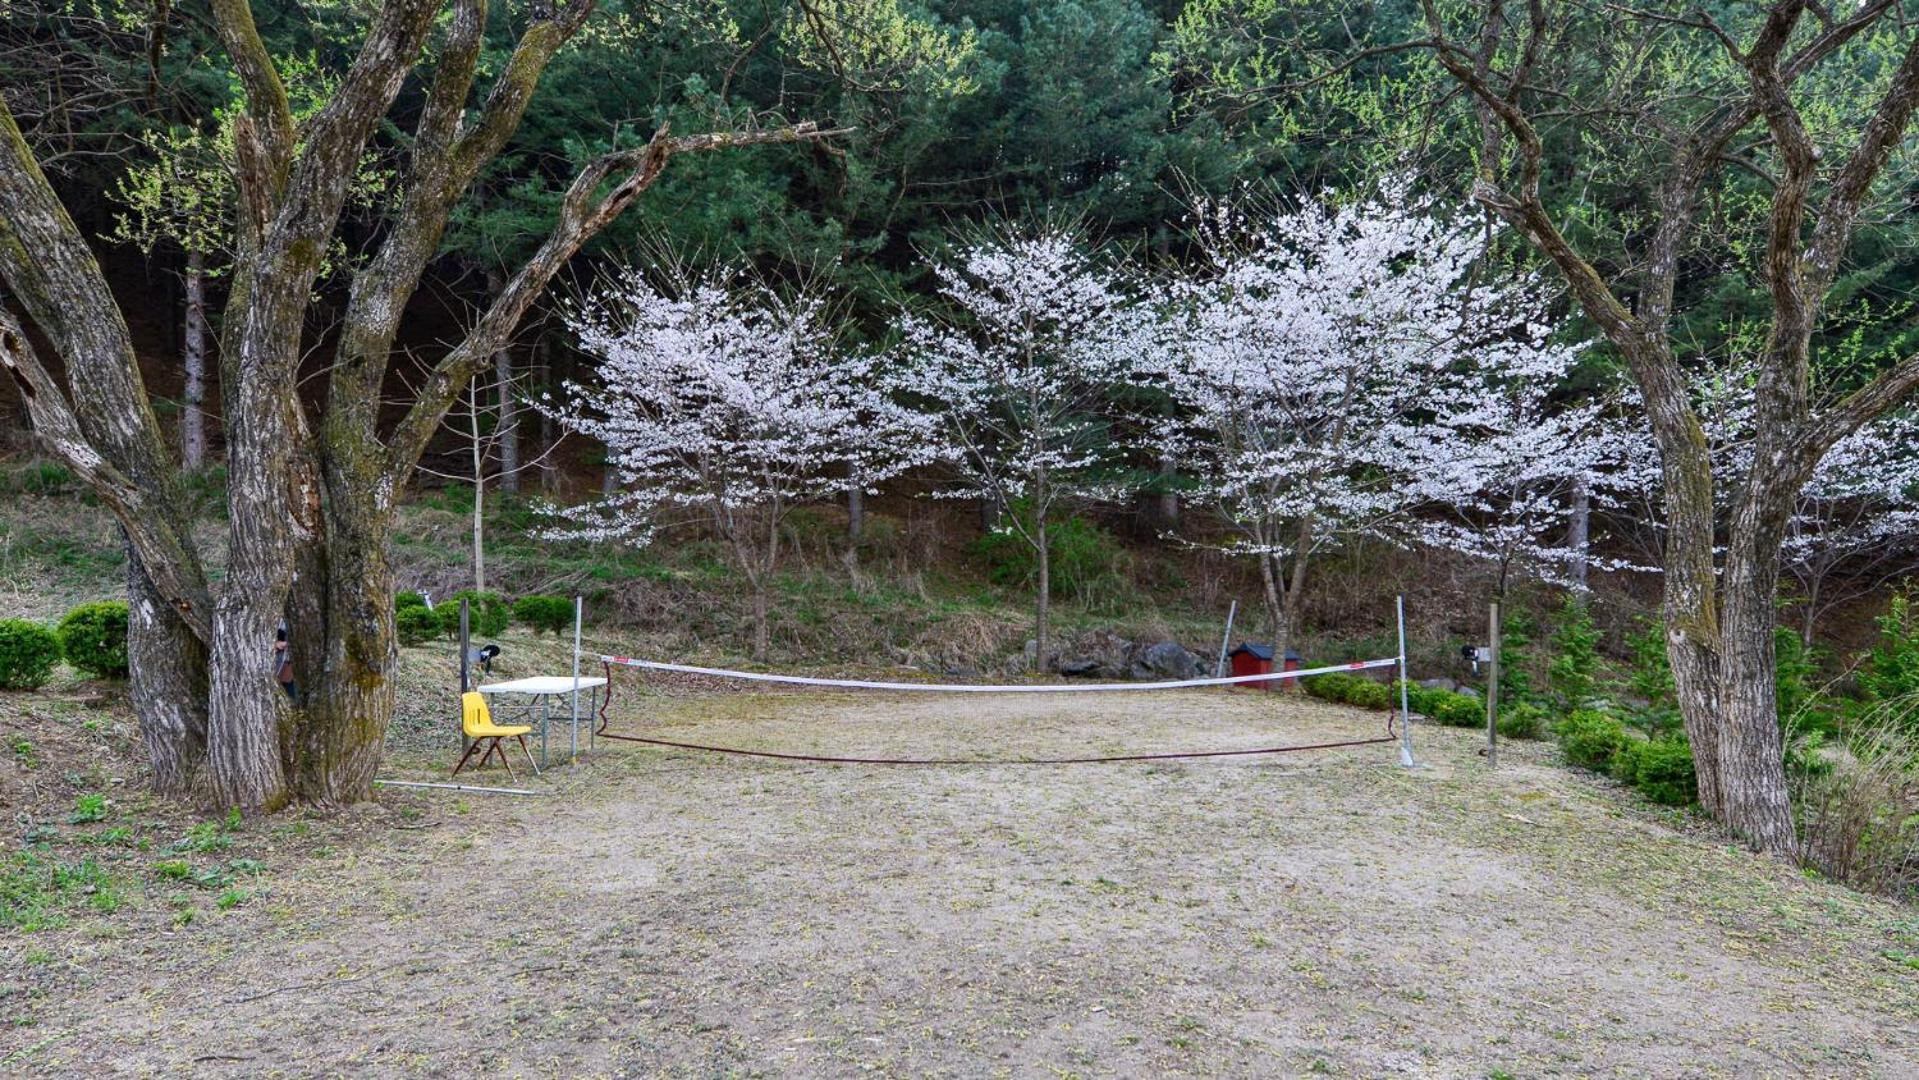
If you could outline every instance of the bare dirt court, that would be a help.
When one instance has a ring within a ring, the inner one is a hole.
[[[1179,764],[890,768],[769,762],[604,743],[589,764],[553,773],[550,799],[436,797],[426,817],[265,882],[271,899],[180,930],[67,941],[68,956],[46,976],[34,1027],[0,1031],[0,1061],[32,1074],[695,1076],[1580,1075],[1914,1075],[1919,1072],[1919,972],[1894,961],[1919,933],[1910,913],[1683,834],[1594,781],[1546,765],[1546,747],[1511,748],[1488,779],[1471,733],[1419,727],[1423,772],[1398,770],[1392,746]],[[615,725],[684,739],[789,750],[1025,756],[1312,742],[1378,734],[1380,716],[1248,692],[1018,698],[747,694],[622,701]]]

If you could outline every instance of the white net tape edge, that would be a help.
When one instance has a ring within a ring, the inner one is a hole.
[[[1066,693],[1146,691],[1256,683],[1398,666],[1400,657],[1373,659],[1309,669],[1239,676],[1148,682],[1063,684],[955,684],[895,682],[822,678],[760,673],[651,661],[602,654],[600,662],[658,671],[792,685],[919,692],[977,693]]]

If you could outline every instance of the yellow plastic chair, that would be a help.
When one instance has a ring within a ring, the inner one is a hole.
[[[510,737],[517,739],[535,773],[539,772],[524,736],[532,730],[531,726],[515,725],[502,726],[494,724],[484,695],[470,691],[461,695],[463,733],[471,742],[453,772],[456,777],[475,751],[486,748],[475,768],[484,767],[491,756],[496,753],[511,777],[512,770],[503,746],[503,740]]]

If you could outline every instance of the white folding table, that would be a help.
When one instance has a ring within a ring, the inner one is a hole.
[[[608,681],[603,677],[535,676],[476,686],[475,691],[490,697],[501,695],[517,695],[529,698],[526,708],[537,709],[541,748],[540,765],[543,770],[548,764],[548,727],[551,703],[574,695],[574,704],[570,719],[569,760],[579,754],[578,733],[582,710],[578,707],[577,692],[584,691],[590,693],[585,714],[588,721],[589,745],[592,741],[593,727],[592,719],[600,690]]]

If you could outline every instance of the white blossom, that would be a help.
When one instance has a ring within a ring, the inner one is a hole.
[[[1514,402],[1504,387],[1557,384],[1578,350],[1556,341],[1546,292],[1535,277],[1492,272],[1485,264],[1490,236],[1479,221],[1447,215],[1395,178],[1369,198],[1349,203],[1309,202],[1295,209],[1256,216],[1233,206],[1202,207],[1194,232],[1201,265],[1165,289],[1166,333],[1150,355],[1149,380],[1172,397],[1173,413],[1156,434],[1192,484],[1188,498],[1214,510],[1233,530],[1225,549],[1260,558],[1272,616],[1283,635],[1282,594],[1302,581],[1307,558],[1361,534],[1403,539],[1409,531],[1456,543],[1463,535],[1412,527],[1411,512],[1436,500],[1466,508],[1490,505],[1486,484],[1497,462],[1502,486],[1532,487],[1544,464],[1534,459],[1516,474],[1493,442],[1522,443],[1538,403]]]
[[[567,522],[556,534],[577,538],[647,544],[658,529],[691,520],[705,521],[725,543],[760,602],[778,558],[781,520],[792,507],[875,484],[922,458],[919,417],[895,405],[879,386],[875,356],[841,347],[826,301],[812,292],[789,296],[737,272],[671,273],[667,288],[656,288],[641,270],[629,270],[581,305],[568,319],[584,350],[598,358],[591,381],[566,384],[564,403],[543,406],[569,428],[605,444],[617,491],[594,503],[557,511]],[[764,649],[762,624],[755,643]]]

